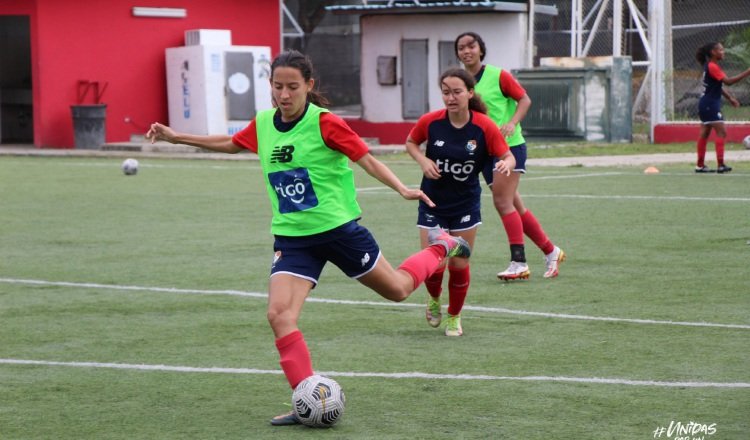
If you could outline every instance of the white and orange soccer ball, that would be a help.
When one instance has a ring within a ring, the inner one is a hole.
[[[343,415],[345,406],[345,395],[340,385],[334,380],[328,377],[319,375],[312,375],[297,385],[292,394],[292,404],[295,414],[302,424],[312,427],[321,428],[331,427],[337,423]]]
[[[745,149],[750,149],[750,135],[749,135],[745,137],[742,142]]]

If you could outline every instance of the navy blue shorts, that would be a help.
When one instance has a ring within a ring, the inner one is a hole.
[[[701,99],[699,102],[699,116],[702,123],[723,122],[724,120],[723,116],[721,112],[721,101],[717,100],[709,99]]]
[[[448,216],[438,215],[420,206],[418,212],[417,226],[421,228],[431,228],[439,226],[450,231],[457,231],[468,230],[478,226],[482,223],[481,213],[479,208],[465,212],[458,213]]]
[[[325,264],[329,261],[338,267],[348,276],[356,279],[370,272],[374,267],[380,255],[379,246],[369,231],[354,220],[332,230],[322,233],[303,237],[275,236],[274,249],[275,253],[271,269],[271,276],[280,273],[285,273],[309,280],[316,285]]]
[[[516,161],[516,165],[513,172],[522,173],[526,173],[526,168],[525,164],[527,159],[527,147],[525,143],[509,148]],[[482,171],[486,184],[491,185],[493,180],[493,172],[495,164],[500,160],[497,157],[491,162],[487,163]]]

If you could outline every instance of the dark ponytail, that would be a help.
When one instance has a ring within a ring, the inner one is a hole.
[[[271,65],[271,80],[273,80],[273,74],[276,68],[281,67],[289,67],[299,70],[305,82],[310,81],[313,77],[313,64],[309,57],[295,50],[288,50],[279,54],[273,61]],[[308,92],[307,101],[319,106],[324,107],[328,105],[329,101],[318,91],[316,87]]]
[[[711,53],[718,43],[714,42],[709,42],[698,49],[696,53],[696,59],[701,65],[705,65],[707,61],[711,58]]]
[[[469,91],[475,91],[474,95],[469,101],[469,109],[480,113],[487,114],[487,107],[481,98],[474,89],[476,84],[474,77],[465,70],[461,68],[450,68],[445,71],[442,74],[439,81],[439,85],[442,86],[444,80],[449,77],[455,77],[461,79]]]

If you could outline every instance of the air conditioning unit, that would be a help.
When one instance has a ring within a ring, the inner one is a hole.
[[[532,100],[532,105],[522,123],[524,135],[530,137],[555,138],[580,138],[589,141],[628,142],[632,141],[632,110],[631,93],[632,63],[630,57],[597,57],[580,59],[562,59],[556,60],[562,64],[571,64],[571,67],[542,67],[534,69],[522,69],[513,72]]]
[[[185,46],[204,45],[229,46],[232,44],[231,39],[231,30],[199,29],[189,30],[185,31]]]
[[[246,127],[259,111],[272,108],[270,80],[271,47],[263,46],[225,46],[194,45],[166,49],[166,60],[169,119],[171,127],[178,131],[196,134],[233,134]]]

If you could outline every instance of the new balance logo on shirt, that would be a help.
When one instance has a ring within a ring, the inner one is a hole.
[[[444,146],[445,142],[445,141],[440,140],[436,140],[434,143],[435,146],[440,147]]]
[[[292,154],[294,150],[294,145],[288,145],[284,146],[275,146],[271,154],[271,163],[284,163],[291,162],[293,157]]]

